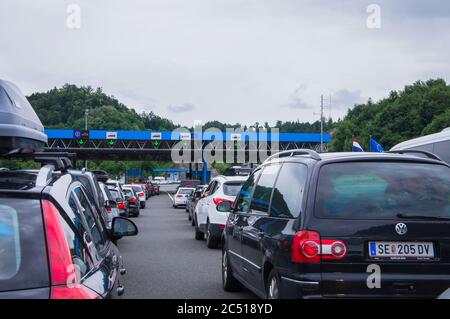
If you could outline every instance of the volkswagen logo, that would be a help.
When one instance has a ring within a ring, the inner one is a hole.
[[[398,223],[395,225],[395,229],[396,231],[399,235],[403,235],[407,233],[407,228],[406,224],[402,223]]]

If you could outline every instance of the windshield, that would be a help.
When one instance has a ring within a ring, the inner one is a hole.
[[[223,187],[223,191],[225,195],[232,196],[237,196],[241,188],[244,183],[244,181],[241,182],[225,183]]]
[[[381,162],[353,162],[349,163],[339,163],[326,165],[321,168],[317,188],[317,193],[315,205],[315,216],[326,218],[362,219],[384,219],[398,218],[398,214],[410,216],[450,217],[450,168],[442,165],[419,163]]]
[[[48,285],[48,273],[46,249],[40,204],[39,200],[31,200],[0,197],[0,291],[16,290],[34,288],[40,287]]]

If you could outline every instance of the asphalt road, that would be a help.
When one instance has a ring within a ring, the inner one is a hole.
[[[147,208],[143,210],[138,218],[133,218],[139,229],[139,236],[120,239],[118,245],[123,257],[127,273],[124,277],[125,298],[158,298],[169,299],[173,298],[188,299],[214,298],[218,299],[235,298],[257,298],[247,290],[237,293],[228,293],[223,291],[221,281],[221,249],[212,250],[207,248],[204,241],[198,241],[194,239],[194,230],[187,218],[187,214],[184,208],[172,209],[172,201],[165,192],[160,195],[151,197],[147,202]]]

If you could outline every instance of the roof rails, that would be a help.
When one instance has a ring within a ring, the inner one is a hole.
[[[384,153],[391,153],[404,154],[413,153],[426,155],[428,158],[437,160],[442,161],[438,156],[430,152],[421,150],[415,150],[411,149],[409,150],[397,150],[387,151]]]
[[[71,158],[75,158],[76,154],[72,153],[60,152],[35,152],[33,153],[15,153],[4,156],[4,158],[11,159],[29,159],[41,163],[42,167],[39,171],[36,181],[36,186],[46,186],[51,179],[54,171],[61,171],[62,173],[66,173],[68,169],[72,167],[72,163]]]
[[[316,151],[308,149],[296,149],[294,150],[288,150],[280,152],[279,152],[268,157],[264,162],[264,163],[269,161],[275,158],[284,157],[292,157],[296,155],[308,155],[313,159],[319,161],[323,159],[320,156]]]

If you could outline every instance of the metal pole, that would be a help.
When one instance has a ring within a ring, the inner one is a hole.
[[[85,129],[87,132],[88,128],[88,119],[89,109],[85,109]],[[84,160],[84,166],[87,170],[88,165],[88,161],[86,160]]]
[[[320,151],[323,152],[323,108],[324,110],[323,101],[323,95],[321,95],[321,112],[320,116],[321,116],[320,122],[321,126],[320,145]]]

